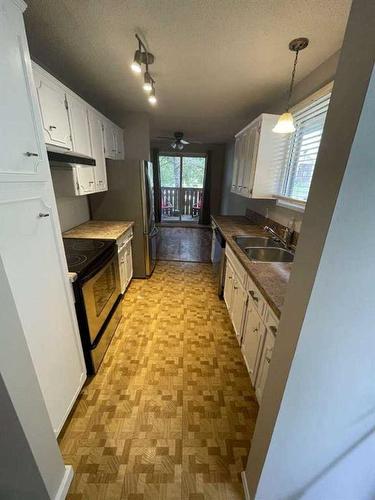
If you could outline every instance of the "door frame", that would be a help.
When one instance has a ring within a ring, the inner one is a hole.
[[[202,192],[202,199],[204,204],[203,193],[206,180],[207,164],[207,153],[191,152],[187,153],[181,152],[158,151],[158,159],[159,179],[161,179],[160,172],[160,162],[159,160],[160,156],[174,156],[180,158],[180,175],[179,198],[179,218],[178,223],[182,223],[181,214],[181,204],[182,182],[183,160],[184,157],[200,157],[205,158],[204,170]],[[163,209],[160,206],[161,214]],[[160,183],[160,190],[162,187]],[[189,221],[186,223],[190,223]]]

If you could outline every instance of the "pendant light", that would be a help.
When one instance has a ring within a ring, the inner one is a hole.
[[[152,79],[147,70],[144,75],[144,80],[143,89],[147,92],[151,92],[152,88]]]
[[[152,86],[152,89],[148,98],[149,103],[153,105],[155,105],[157,103],[157,99],[155,93],[155,88],[156,87]]]
[[[293,133],[295,130],[293,115],[289,112],[290,102],[292,95],[294,83],[295,75],[299,52],[307,47],[309,42],[308,38],[299,38],[292,40],[289,44],[289,50],[295,52],[295,58],[292,72],[290,85],[289,89],[287,105],[286,110],[279,118],[277,123],[273,129],[273,132],[283,134],[289,133]]]

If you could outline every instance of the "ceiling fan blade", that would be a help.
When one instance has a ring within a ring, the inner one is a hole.
[[[157,140],[174,140],[174,137],[170,136],[158,136],[154,139]]]
[[[180,142],[185,145],[188,145],[189,143],[187,140],[181,139]]]
[[[176,149],[177,145],[176,141],[175,143],[174,141],[172,144],[171,142],[171,147],[174,149]]]

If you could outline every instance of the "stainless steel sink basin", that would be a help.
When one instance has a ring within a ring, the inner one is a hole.
[[[243,250],[250,260],[254,261],[265,262],[292,262],[294,258],[294,254],[286,249],[280,248],[252,248],[248,247]]]
[[[234,236],[233,238],[235,242],[239,245],[241,249],[245,250],[246,248],[261,247],[278,247],[281,245],[271,237],[245,236]]]

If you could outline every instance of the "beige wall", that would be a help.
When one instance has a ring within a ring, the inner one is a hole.
[[[249,208],[273,219],[282,224],[286,225],[290,222],[295,221],[296,229],[299,230],[303,219],[303,213],[277,206],[275,201],[271,200],[250,200],[236,194],[230,192],[232,181],[234,144],[234,140],[226,145],[225,160],[225,165],[223,179],[223,193],[221,207],[221,213],[227,215],[244,215],[247,208]],[[304,99],[326,84],[334,80],[339,56],[339,52],[337,52],[313,71],[304,79],[298,83],[295,87],[293,95],[292,105],[296,104]],[[275,98],[273,102],[267,103],[248,119],[248,124],[263,112],[273,113],[277,114],[283,112],[286,100],[285,96]]]
[[[87,196],[72,196],[70,197],[56,197],[56,201],[59,217],[62,232],[66,231],[71,228],[83,223],[90,219],[90,214]]]
[[[122,121],[122,125],[124,130],[125,158],[131,160],[135,159],[138,160],[150,160],[150,116],[146,113],[140,113],[133,112],[126,115]]]

